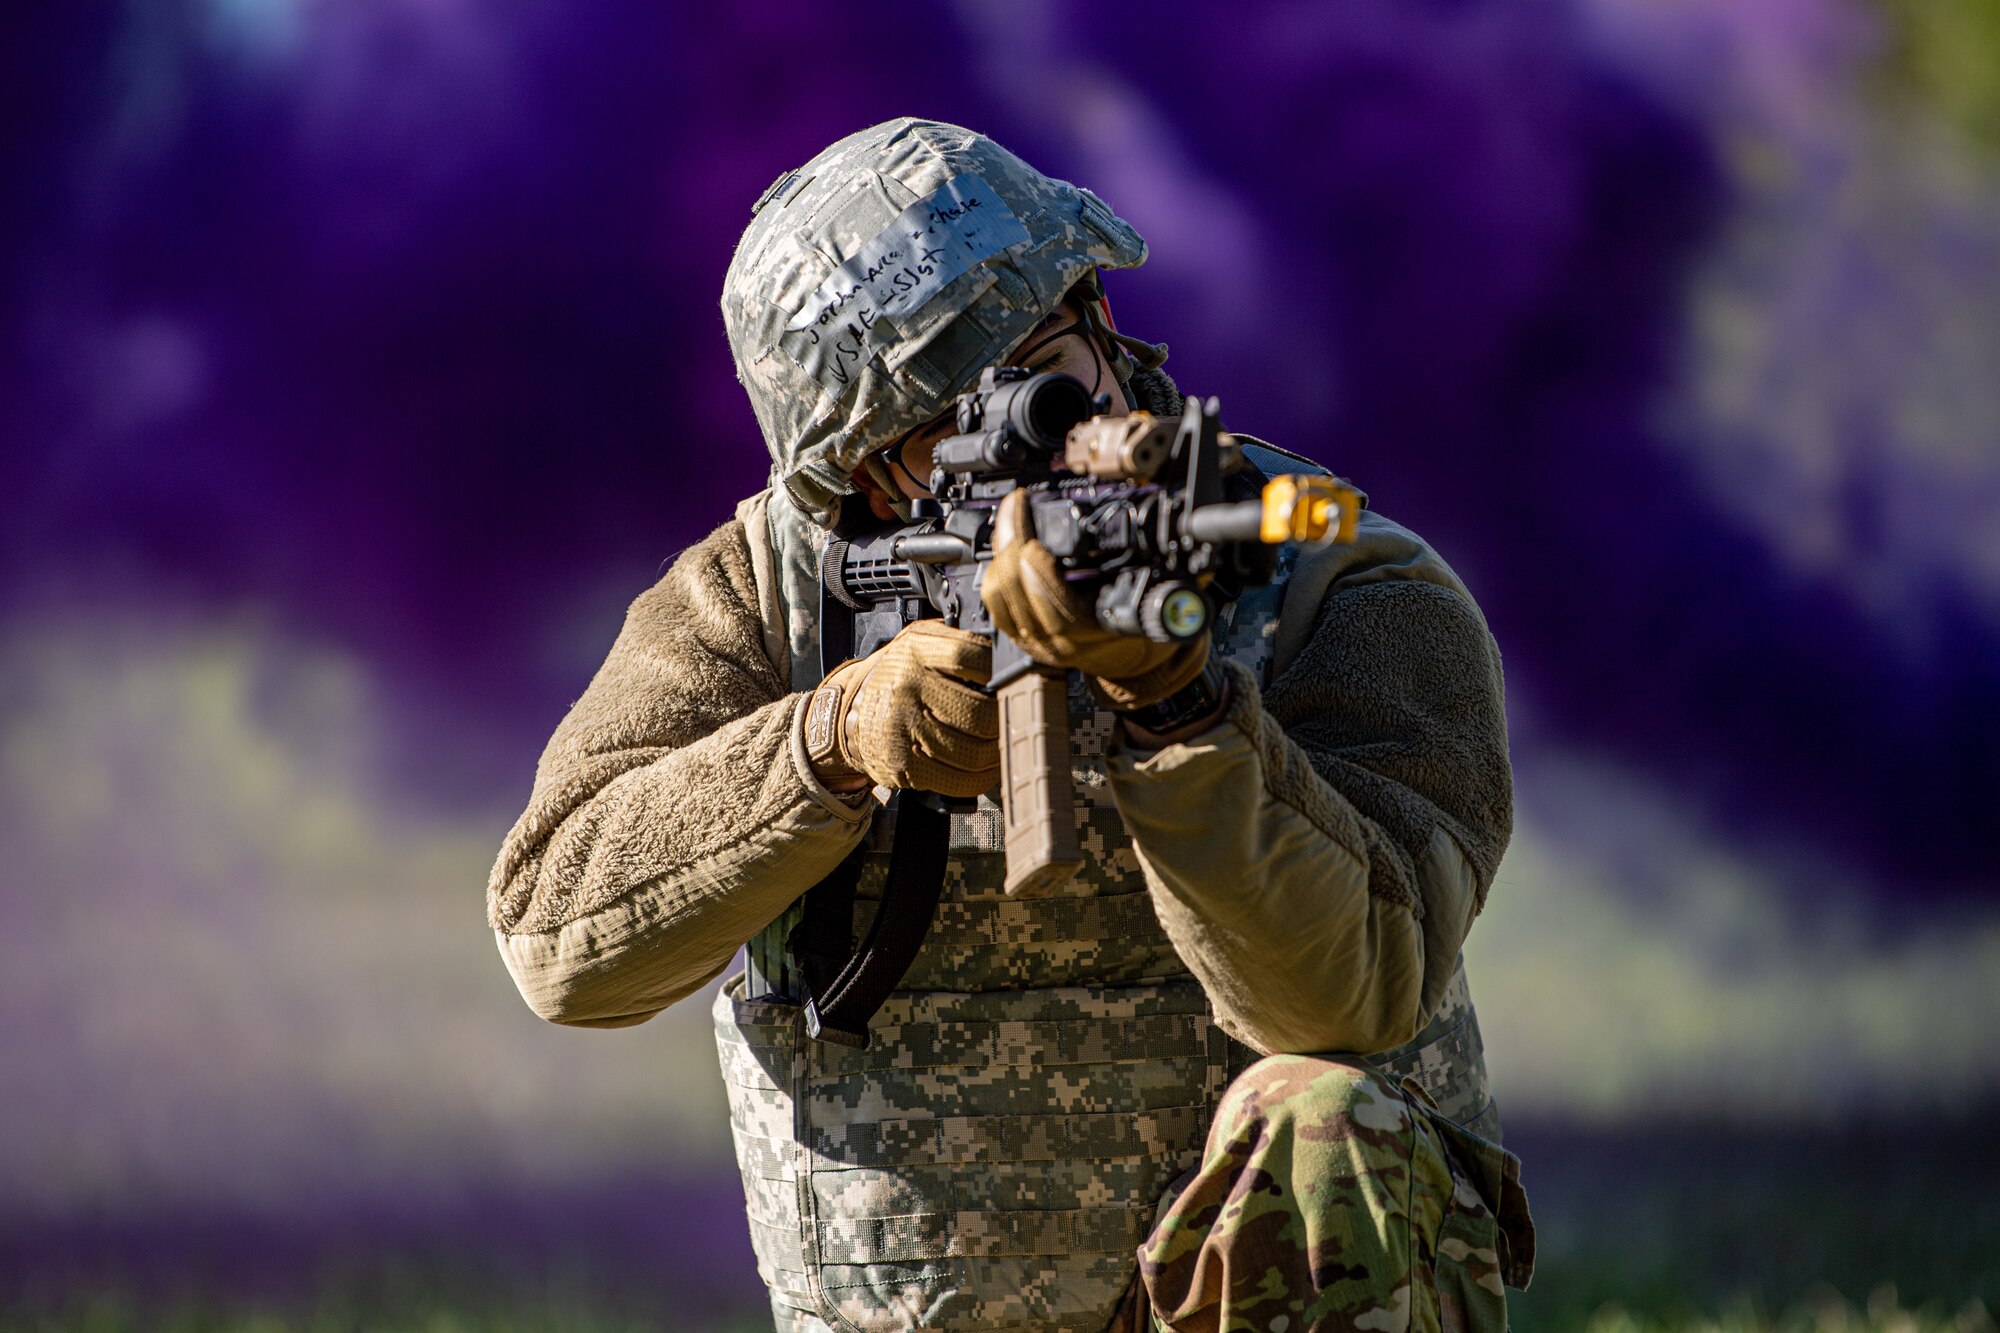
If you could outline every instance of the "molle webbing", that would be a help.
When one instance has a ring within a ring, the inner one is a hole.
[[[1246,1055],[1209,1022],[1198,984],[1185,980],[1143,987],[1087,987],[892,996],[877,1021],[869,1050],[806,1041],[793,1006],[745,1001],[733,985],[715,1006],[719,1040],[760,1269],[781,1307],[815,1312],[832,1327],[898,1328],[893,1311],[955,1301],[962,1316],[945,1327],[1003,1328],[1041,1320],[1052,1326],[1094,1327],[1105,1321],[1130,1278],[1134,1252],[1168,1183],[1197,1160],[1213,1105]]]

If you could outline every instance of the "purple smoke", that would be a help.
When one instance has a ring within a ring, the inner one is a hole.
[[[702,17],[638,1],[503,10],[412,0],[254,5],[182,2],[119,11],[43,5],[17,19],[0,218],[7,360],[0,374],[1,593],[16,615],[52,603],[158,599],[276,606],[294,633],[355,646],[388,678],[408,718],[406,771],[422,791],[490,804],[519,795],[534,750],[608,641],[623,601],[762,480],[764,461],[724,346],[714,297],[748,205],[775,175],[851,128],[908,111],[980,125],[1047,169],[1092,183],[1159,243],[1158,268],[1113,286],[1123,323],[1175,343],[1183,382],[1222,395],[1231,422],[1327,460],[1437,542],[1473,582],[1501,638],[1524,715],[1522,746],[1587,746],[1673,781],[1745,833],[1855,860],[1893,892],[1995,880],[2000,858],[1982,823],[2000,803],[2000,604],[1990,570],[1952,561],[1934,533],[1980,522],[1941,485],[1869,562],[1888,590],[1794,562],[1774,526],[1718,492],[1672,424],[1686,385],[1690,292],[1746,205],[1729,145],[1748,134],[1807,171],[1847,151],[1870,29],[1834,0],[1644,11],[1630,6],[1360,0],[1333,8],[1174,5],[1114,14],[1022,6],[1014,18],[850,12],[799,4],[725,7]],[[1853,536],[1916,461],[1898,418],[1847,417]],[[1871,317],[1882,292],[1835,269],[1810,280],[1811,327]],[[1749,414],[1743,457],[1787,428]],[[1994,486],[1991,456],[1970,465],[1982,496]]]

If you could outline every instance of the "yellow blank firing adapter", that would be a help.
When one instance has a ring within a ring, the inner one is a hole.
[[[1261,541],[1273,545],[1285,542],[1352,542],[1360,506],[1359,493],[1329,475],[1285,474],[1267,481],[1262,494]]]

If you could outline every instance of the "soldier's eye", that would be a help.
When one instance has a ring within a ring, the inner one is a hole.
[[[1051,370],[1072,368],[1087,358],[1084,349],[1074,343],[1070,337],[1066,336],[1052,341],[1049,347],[1037,351],[1031,358],[1027,367],[1032,373],[1043,373]]]

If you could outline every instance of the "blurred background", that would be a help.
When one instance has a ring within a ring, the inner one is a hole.
[[[1089,184],[1152,240],[1154,260],[1109,288],[1122,327],[1170,343],[1182,386],[1222,396],[1226,421],[1327,462],[1436,544],[1476,590],[1505,653],[1519,794],[1517,838],[1469,949],[1493,1073],[1542,1226],[1542,1263],[1520,1327],[1989,1327],[2000,1293],[2000,283],[2000,2],[1988,0],[1343,0],[1340,4],[668,5],[649,0],[134,0],[8,7],[0,26],[0,1297],[10,1327],[753,1328],[761,1316],[703,1004],[615,1034],[547,1028],[516,997],[483,925],[483,879],[548,734],[608,648],[626,603],[763,481],[766,463],[715,305],[733,242],[766,184],[845,132],[904,113],[980,127],[1047,171]]]

